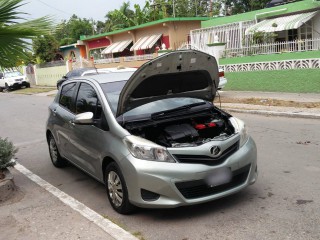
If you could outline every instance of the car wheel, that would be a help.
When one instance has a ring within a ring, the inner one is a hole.
[[[26,88],[30,88],[30,83],[27,82],[25,85]]]
[[[0,88],[0,92],[3,92],[3,88],[1,86]]]
[[[105,182],[109,201],[112,206],[114,210],[121,214],[127,214],[133,211],[134,210],[134,206],[130,203],[128,197],[128,193],[125,181],[123,176],[117,164],[113,162],[106,167],[105,178]]]
[[[10,90],[10,88],[6,82],[5,84],[5,89],[8,93]]]
[[[59,154],[58,148],[54,139],[52,135],[50,135],[48,141],[49,150],[50,156],[52,162],[55,167],[60,168],[65,167],[67,164],[67,160],[61,157],[60,152]]]

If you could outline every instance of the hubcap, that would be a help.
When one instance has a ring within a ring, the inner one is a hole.
[[[121,206],[123,199],[123,191],[121,182],[120,178],[116,172],[112,171],[110,171],[108,175],[108,186],[109,196],[113,204],[117,207]]]
[[[50,139],[50,146],[49,144],[50,148],[50,153],[52,160],[52,161],[56,162],[58,157],[58,152],[57,147],[54,140],[52,139]]]

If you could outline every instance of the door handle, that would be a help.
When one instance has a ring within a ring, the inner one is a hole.
[[[70,119],[69,123],[71,126],[72,127],[76,126],[75,125],[75,123],[71,120]]]

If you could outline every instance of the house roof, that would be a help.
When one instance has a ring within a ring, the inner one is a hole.
[[[62,50],[72,48],[76,48],[77,44],[75,43],[76,44],[64,45],[59,47],[59,49],[64,49]]]
[[[139,29],[152,26],[158,24],[169,22],[189,21],[202,21],[207,20],[210,18],[208,17],[181,17],[177,18],[169,18],[161,19],[159,20],[146,23],[140,25],[127,28],[114,31],[110,32],[102,33],[97,35],[85,36],[80,36],[80,40],[86,41],[95,39],[99,38],[116,34],[128,31]]]
[[[320,8],[320,1],[306,0],[301,1],[277,6],[275,7],[267,8],[258,10],[235,15],[222,17],[216,17],[212,19],[205,21],[201,22],[201,28],[205,28],[210,27],[223,25],[237,22],[255,20],[253,19],[259,18],[257,19],[263,18],[270,17],[287,14],[306,11],[308,10]]]

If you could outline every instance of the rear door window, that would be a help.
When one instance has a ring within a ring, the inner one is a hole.
[[[74,113],[75,112],[74,105],[73,97],[75,92],[76,87],[76,83],[69,83],[71,84],[67,84],[62,87],[59,102],[59,104],[70,111]]]

